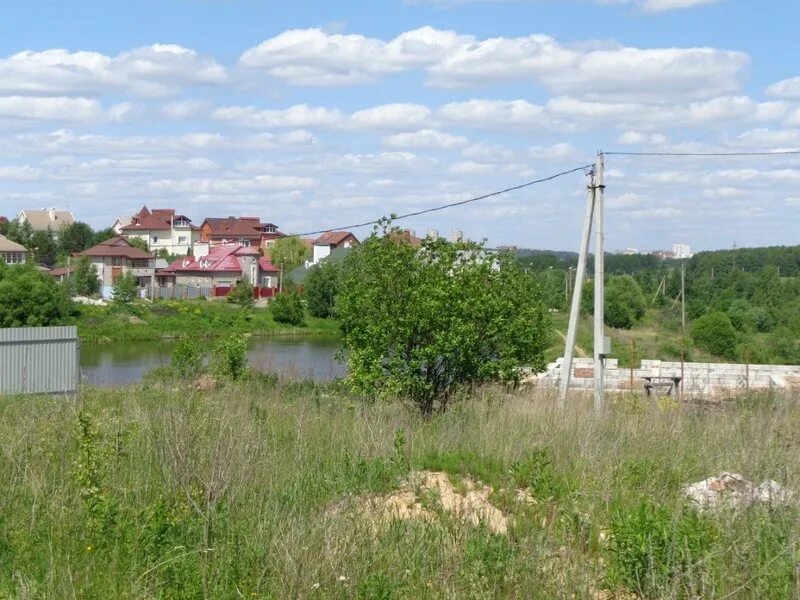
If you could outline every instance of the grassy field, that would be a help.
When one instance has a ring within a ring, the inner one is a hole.
[[[238,332],[258,335],[338,335],[338,326],[336,321],[306,316],[306,327],[296,327],[275,322],[269,310],[265,308],[242,309],[238,305],[217,301],[195,301],[183,300],[158,302],[154,304],[140,303],[124,307],[79,306],[79,316],[72,319],[70,323],[78,326],[79,335],[83,341],[103,342],[134,341],[146,341],[182,337],[203,338]]]
[[[401,403],[366,405],[331,387],[266,385],[262,380],[204,393],[177,385],[84,391],[78,398],[0,398],[0,598],[635,598],[631,590],[649,598],[793,598],[799,593],[796,570],[800,521],[796,508],[699,514],[681,501],[681,485],[731,470],[758,482],[769,478],[800,490],[800,408],[787,398],[749,398],[723,409],[703,411],[622,398],[600,416],[590,414],[586,400],[576,398],[565,412],[558,412],[545,392],[509,395],[500,390],[484,390],[443,415],[426,421]],[[364,510],[367,497],[377,504],[415,469],[445,471],[461,493],[480,481],[493,488],[487,499],[508,519],[507,532],[494,532],[486,523],[472,524],[443,509],[443,498],[417,490],[428,518],[386,520]]]

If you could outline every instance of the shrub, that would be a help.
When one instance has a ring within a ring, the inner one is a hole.
[[[550,341],[550,322],[535,281],[521,269],[515,257],[509,254],[488,254],[477,244],[455,244],[442,240],[425,240],[421,249],[414,247],[403,233],[386,225],[381,236],[377,232],[348,255],[343,264],[342,283],[336,307],[348,356],[351,386],[355,392],[374,398],[406,397],[426,415],[443,410],[458,391],[483,382],[517,380],[520,365],[530,365],[535,372],[545,367],[544,352]]]
[[[84,296],[92,296],[100,292],[101,282],[97,270],[91,263],[89,257],[83,256],[78,259],[77,266],[73,276],[74,287],[76,294]]]
[[[31,265],[21,265],[7,266],[0,260],[0,327],[48,326],[57,324],[74,312],[74,307],[67,296],[65,289],[58,285],[52,277],[39,271]]]
[[[274,319],[277,322],[297,326],[301,326],[305,324],[305,316],[302,301],[299,295],[294,292],[284,292],[276,296],[269,305]]]
[[[630,329],[646,314],[646,302],[640,286],[633,277],[626,275],[625,276],[611,277],[606,284],[605,293],[605,303],[604,318],[606,325],[616,328]]]
[[[692,337],[698,346],[716,355],[730,359],[734,359],[736,355],[737,334],[728,315],[721,312],[711,312],[696,320],[692,328]]]
[[[310,313],[315,317],[326,318],[333,316],[335,300],[339,290],[340,265],[326,260],[310,269],[305,282],[305,296],[307,300]]]
[[[137,284],[137,279],[129,272],[119,276],[114,284],[112,293],[114,301],[121,304],[129,304],[135,299],[138,287]]]
[[[171,367],[177,376],[185,378],[191,378],[199,375],[203,367],[204,352],[202,348],[196,341],[189,339],[185,339],[178,342],[173,352],[171,358]]]
[[[702,597],[703,562],[710,553],[716,534],[712,524],[693,509],[683,506],[677,514],[673,514],[666,508],[649,501],[643,501],[635,508],[614,511],[610,528],[609,561],[606,583],[613,588],[624,588],[647,598],[660,598],[667,590],[684,589],[687,597]]]
[[[246,373],[248,364],[247,351],[247,342],[245,336],[234,334],[219,341],[215,347],[213,353],[213,372],[220,379],[238,380]]]
[[[227,297],[227,301],[230,303],[234,303],[238,304],[244,308],[254,306],[253,291],[252,286],[244,279],[240,279],[235,286],[230,292]]]

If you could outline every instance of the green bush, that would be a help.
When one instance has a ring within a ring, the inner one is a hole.
[[[325,318],[333,316],[335,300],[339,290],[340,265],[327,260],[310,269],[306,279],[304,292],[308,303],[309,311],[314,317]]]
[[[171,358],[171,366],[176,375],[183,378],[190,378],[195,377],[200,374],[203,368],[204,352],[202,347],[196,341],[189,339],[185,339],[178,342],[173,352]]]
[[[244,376],[247,371],[248,362],[247,353],[247,339],[242,335],[235,334],[228,337],[221,339],[216,345],[213,351],[212,364],[214,375],[221,379],[238,380]]]
[[[76,269],[72,277],[75,291],[78,295],[87,296],[92,296],[99,293],[101,286],[101,282],[96,268],[91,263],[89,257],[83,256],[78,259]]]
[[[235,286],[230,292],[227,297],[227,301],[230,303],[235,303],[245,308],[254,306],[253,291],[252,286],[244,279],[240,279]]]
[[[615,328],[630,329],[646,314],[646,302],[640,286],[633,277],[626,275],[609,278],[605,288],[605,303],[604,318],[606,325]]]
[[[697,346],[710,352],[715,355],[731,359],[736,359],[737,334],[730,319],[726,313],[718,312],[711,312],[697,319],[692,326],[692,337]]]
[[[686,592],[678,597],[703,597],[704,567],[716,537],[716,532],[711,522],[689,507],[683,507],[675,514],[666,508],[651,501],[642,501],[635,509],[618,509],[612,516],[606,584],[613,589],[623,588],[646,598],[661,598],[670,590],[681,589]]]
[[[132,273],[128,272],[118,277],[114,284],[112,292],[114,302],[121,304],[130,304],[136,297],[138,287],[137,284],[137,280]]]
[[[15,327],[56,325],[75,312],[74,306],[69,299],[64,289],[55,282],[54,278],[39,271],[31,265],[22,265],[6,266],[4,261],[0,261],[0,327]]]
[[[270,304],[270,309],[274,319],[277,322],[297,326],[301,326],[305,324],[305,316],[302,301],[299,295],[294,292],[284,292],[276,296]]]

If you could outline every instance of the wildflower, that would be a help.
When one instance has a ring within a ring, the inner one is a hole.
[[[319,589],[320,585],[319,583],[315,583],[311,586],[313,590]]]
[[[344,582],[347,581],[347,577],[343,575],[341,575],[338,577],[338,581],[340,582]]]
[[[91,545],[87,545],[86,550],[87,552],[91,552],[93,550],[93,546]]]

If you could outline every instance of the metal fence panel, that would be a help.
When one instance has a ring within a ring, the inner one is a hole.
[[[33,327],[0,329],[0,394],[8,394],[71,393],[77,391],[79,382],[79,344],[76,326],[62,326],[60,327]]]

